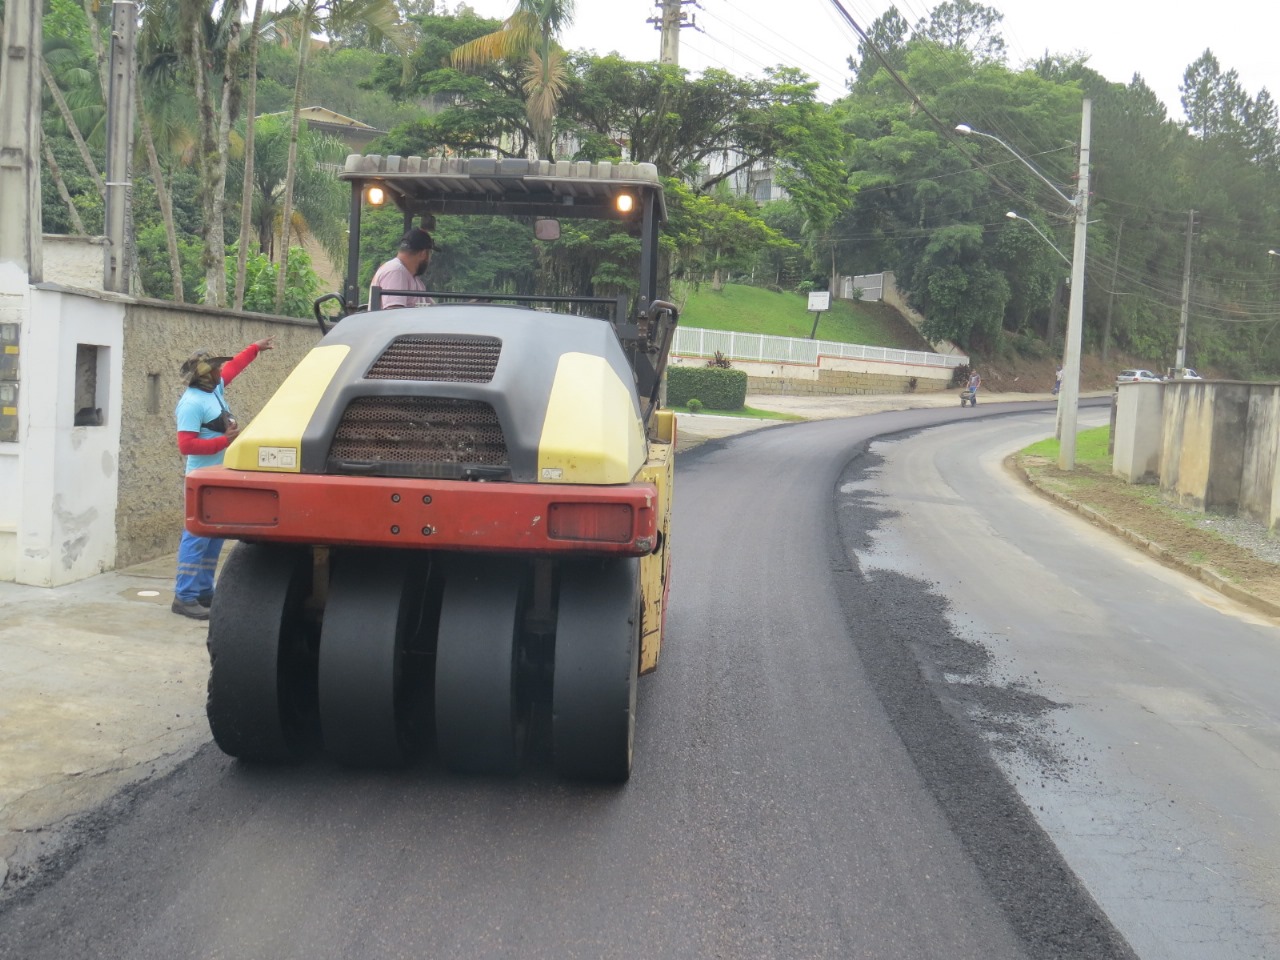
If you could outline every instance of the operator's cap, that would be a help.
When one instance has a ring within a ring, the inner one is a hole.
[[[192,384],[204,380],[212,380],[214,372],[222,364],[234,358],[227,356],[213,356],[209,350],[197,350],[182,364],[180,371],[188,383]]]
[[[403,251],[416,252],[435,249],[434,241],[430,233],[420,228],[414,227],[405,232],[399,243],[399,249]]]

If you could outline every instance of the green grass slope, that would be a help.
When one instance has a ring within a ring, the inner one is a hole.
[[[687,298],[680,319],[681,326],[762,334],[773,336],[808,338],[813,328],[814,314],[807,310],[807,296],[738,284],[728,284],[719,292],[704,282],[696,292],[690,285],[676,294]],[[929,344],[896,310],[883,303],[837,301],[832,301],[832,309],[821,314],[816,339],[892,348],[931,351]]]

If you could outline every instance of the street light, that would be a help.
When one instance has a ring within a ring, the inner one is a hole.
[[[1075,201],[1062,192],[1058,187],[1049,180],[1035,167],[1006,142],[995,135],[976,130],[965,124],[960,124],[955,127],[955,131],[966,136],[981,136],[995,141],[1001,145],[1018,159],[1057,194],[1057,196],[1065,202],[1069,208],[1075,208]]]
[[[1086,256],[1087,220],[1091,110],[1091,99],[1085,98],[1082,103],[1082,119],[1077,193],[1074,199],[1067,196],[1014,148],[995,135],[975,130],[966,124],[960,124],[954,129],[962,135],[975,135],[996,141],[1054,191],[1075,213],[1075,229],[1073,255],[1071,259],[1071,288],[1063,368],[1063,377],[1059,401],[1060,444],[1059,467],[1064,470],[1074,470],[1076,447],[1076,424],[1078,411],[1083,314],[1084,273]]]
[[[1020,220],[1027,223],[1070,267],[1071,261],[1049,238],[1034,222],[1027,218],[1021,216],[1013,211],[1008,211],[1005,217],[1016,220]]]

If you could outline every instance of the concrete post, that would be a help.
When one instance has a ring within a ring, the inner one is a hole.
[[[43,279],[40,155],[40,60],[42,48],[42,6],[39,0],[9,0],[5,8],[3,47],[0,51],[0,197],[4,197],[4,215],[0,217],[0,293],[17,293],[29,284]]]
[[[1075,465],[1077,420],[1080,380],[1085,274],[1091,121],[1091,101],[1086,97],[1082,104],[1082,118],[1078,184],[1075,200],[1076,221],[1072,265],[1072,280],[1065,349],[1063,380],[1059,396],[1060,423],[1061,429],[1059,467],[1064,470],[1073,470]]]
[[[107,121],[106,194],[104,215],[105,231],[108,242],[104,249],[104,289],[128,294],[133,262],[133,239],[129,230],[132,186],[131,166],[135,115],[135,95],[134,42],[137,21],[136,4],[131,0],[114,0],[113,5]]]

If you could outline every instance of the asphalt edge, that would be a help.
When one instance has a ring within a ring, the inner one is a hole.
[[[1185,574],[1227,597],[1272,617],[1280,618],[1280,605],[1250,592],[1205,566],[1181,559],[1159,544],[1111,520],[1092,508],[1055,491],[1043,487],[1022,464],[1017,462],[1017,454],[1012,454],[1004,460],[1006,468],[1022,479],[1024,483],[1039,495],[1065,509],[1076,512],[1093,524],[1136,546],[1166,566]]]

